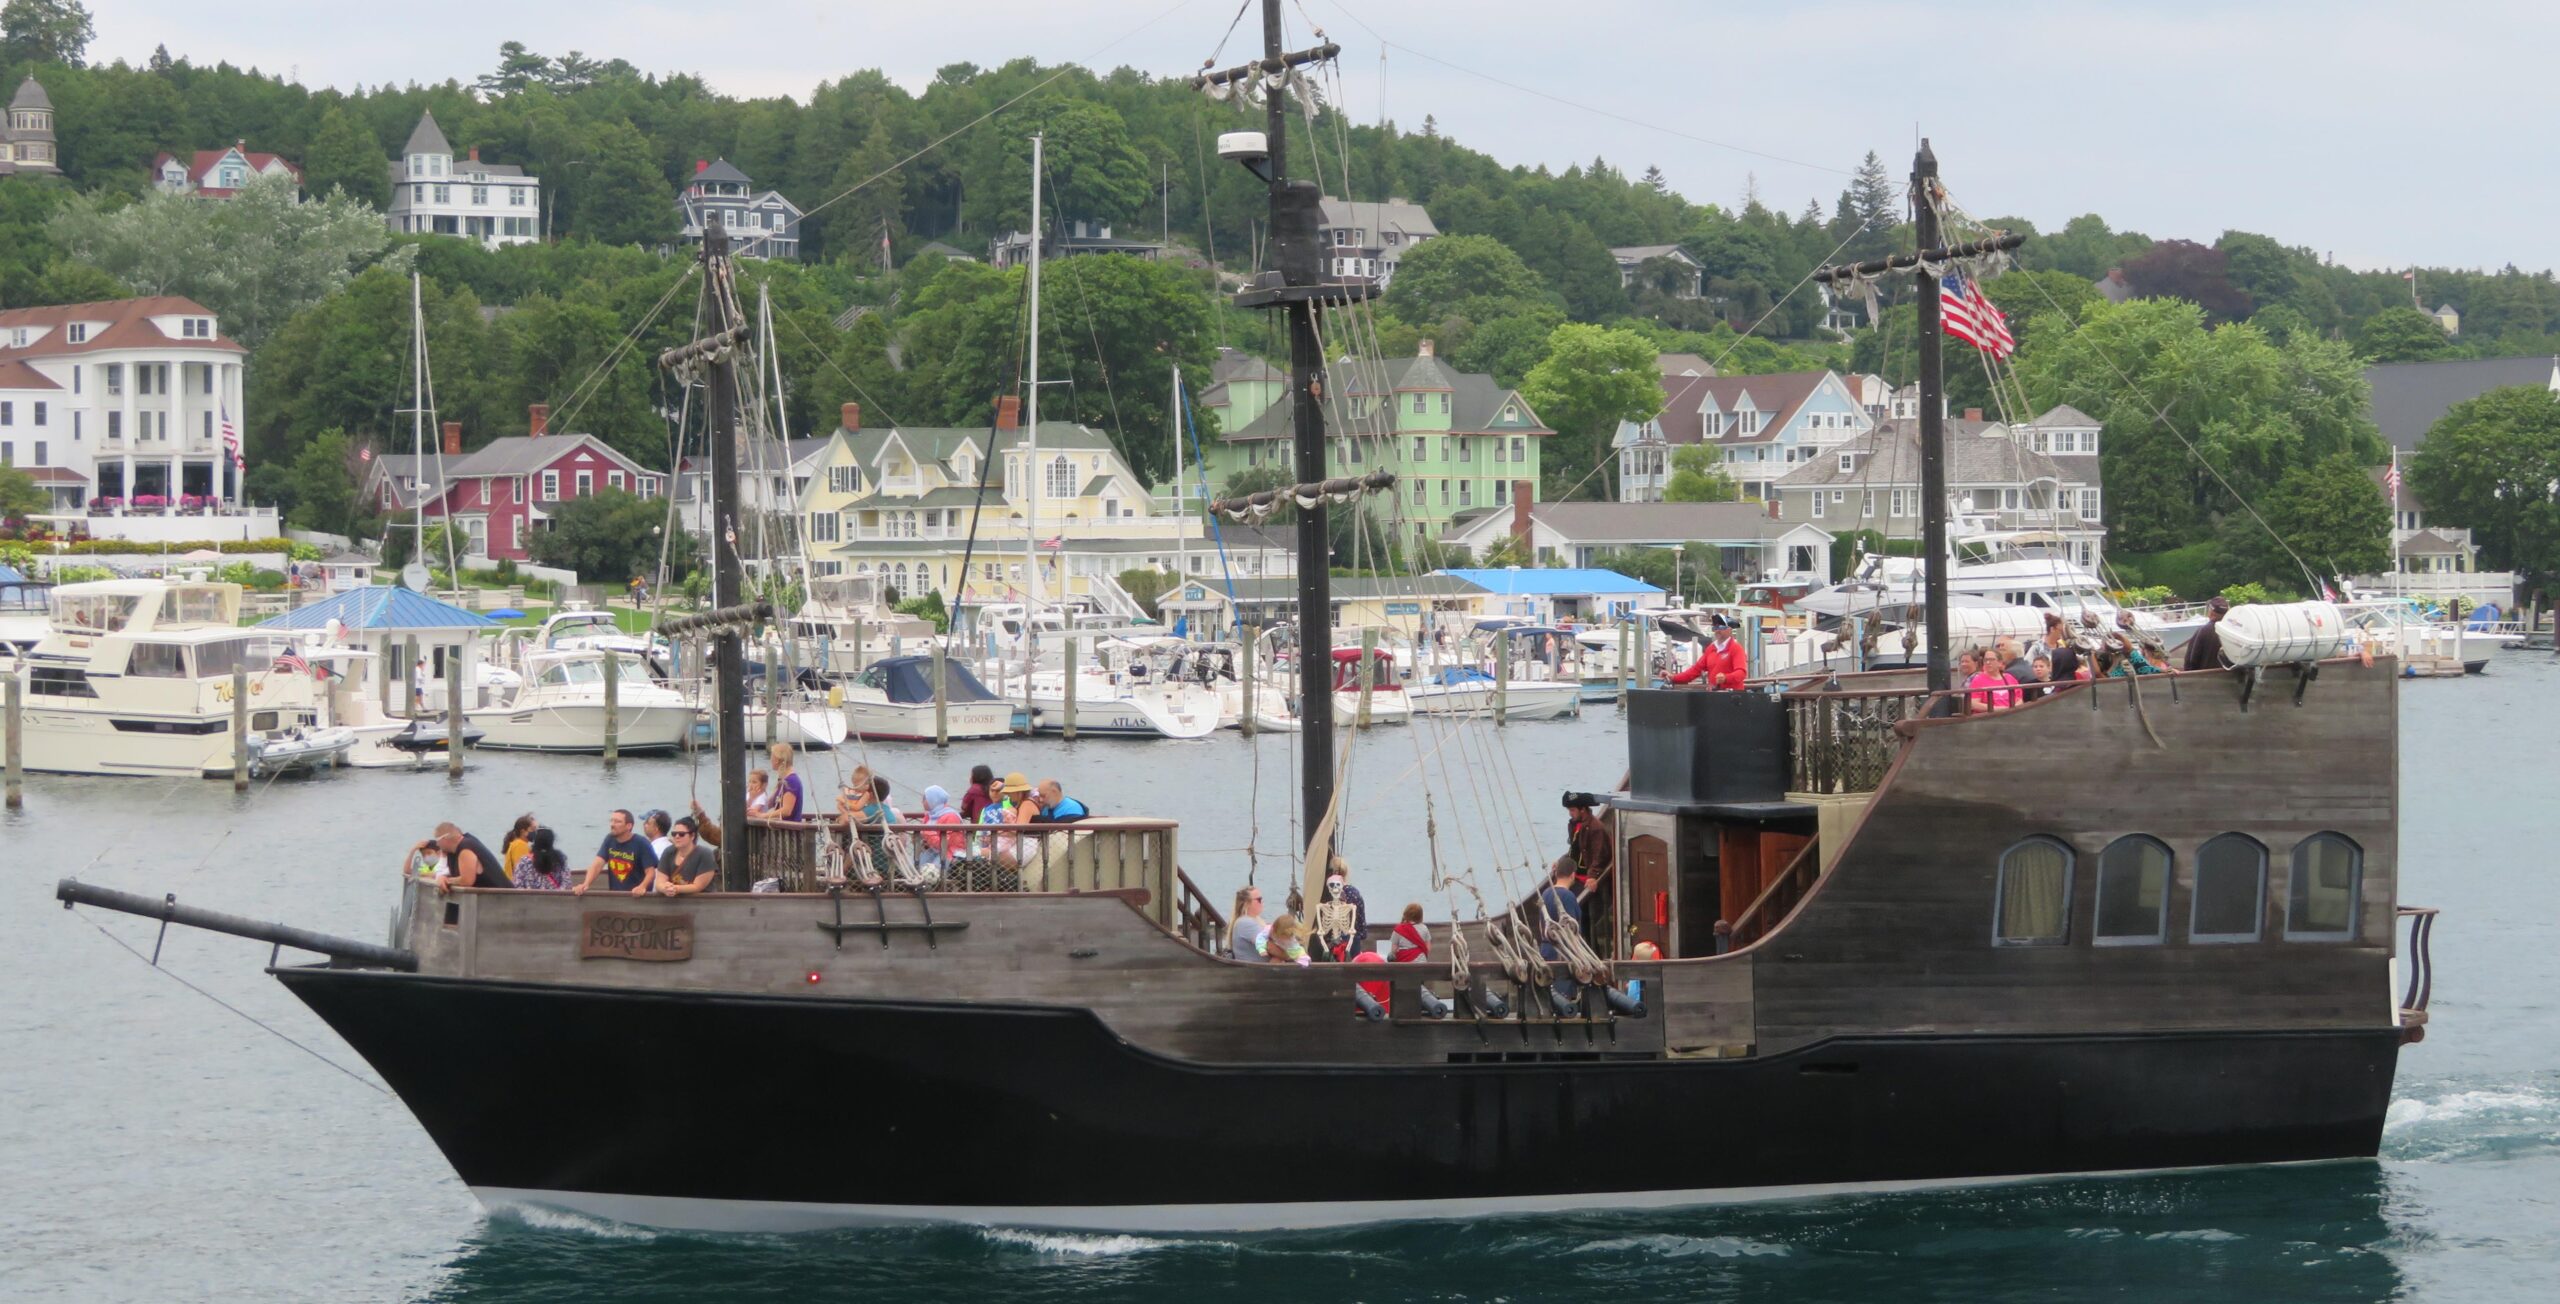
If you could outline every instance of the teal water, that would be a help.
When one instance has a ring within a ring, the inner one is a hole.
[[[323,1027],[260,973],[266,947],[173,931],[158,973],[116,944],[151,950],[155,930],[139,920],[60,911],[49,894],[61,874],[369,939],[382,934],[398,850],[443,817],[492,833],[525,807],[588,842],[612,805],[678,807],[709,776],[683,758],[627,762],[612,776],[590,759],[486,756],[470,775],[349,774],[233,796],[226,786],[39,778],[0,834],[0,1167],[0,1299],[439,1300],[693,1299],[1154,1300],[1252,1295],[1285,1300],[1830,1299],[2547,1300],[2560,1294],[2560,891],[2546,849],[2560,842],[2560,810],[2546,797],[2560,724],[2560,668],[2547,656],[2509,653],[2482,680],[2410,683],[2404,696],[2403,900],[2442,907],[2432,1035],[2404,1054],[2381,1162],[1866,1197],[1666,1213],[1548,1216],[1273,1236],[1165,1238],[939,1229],[770,1237],[668,1235],[556,1216],[483,1215],[415,1125]],[[1184,864],[1220,902],[1249,873],[1248,839],[1276,858],[1289,841],[1290,740],[1227,737],[1191,744],[1013,742],[983,749],[876,748],[870,756],[905,794],[930,781],[956,788],[973,761],[1060,778],[1099,810],[1181,818]],[[1560,790],[1608,787],[1623,768],[1623,734],[1602,711],[1581,721],[1514,727],[1504,763],[1484,764],[1437,808],[1447,860],[1466,860],[1457,829],[1524,823],[1561,849]],[[1370,736],[1353,756],[1350,842],[1374,910],[1429,895],[1414,764],[1431,733],[1389,729]],[[538,1083],[526,1104],[587,1128],[597,1108],[633,1091],[680,1099],[683,1065],[663,1083]],[[829,1108],[780,1103],[775,1116],[860,1164],[859,1126]],[[1360,1120],[1346,1118],[1335,1144],[1356,1161]],[[1129,1163],[1218,1161],[1132,1154]]]

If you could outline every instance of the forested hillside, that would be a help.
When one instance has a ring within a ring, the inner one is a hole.
[[[63,178],[0,181],[0,303],[23,305],[134,291],[196,294],[231,322],[256,321],[250,414],[255,487],[312,519],[338,514],[325,487],[348,444],[405,442],[407,266],[422,269],[441,416],[464,422],[469,443],[516,431],[533,401],[655,463],[667,458],[669,392],[643,359],[691,329],[687,263],[663,249],[675,231],[672,192],[698,161],[721,156],[808,209],[806,265],[755,268],[773,293],[794,433],[832,429],[837,403],[859,400],[877,421],[976,422],[1019,368],[1020,274],[915,255],[930,240],[982,256],[989,236],[1024,221],[1029,132],[1047,133],[1052,210],[1181,247],[1165,261],[1075,258],[1051,270],[1043,359],[1073,390],[1043,398],[1112,433],[1143,472],[1167,470],[1166,367],[1181,366],[1196,389],[1220,343],[1267,351],[1268,324],[1223,306],[1215,275],[1250,268],[1264,200],[1258,182],[1213,157],[1218,132],[1259,125],[1174,78],[1037,64],[949,65],[917,93],[872,70],[817,87],[803,100],[722,97],[693,76],[648,74],[619,60],[503,47],[489,72],[432,86],[312,90],[268,74],[158,54],[144,65],[74,66],[79,51],[12,39],[0,86],[33,71],[55,103]],[[1379,323],[1390,350],[1429,336],[1457,363],[1554,396],[1573,388],[1558,371],[1668,348],[1701,352],[1732,372],[1853,365],[1901,379],[1911,364],[1908,305],[1846,338],[1819,329],[1827,305],[1804,278],[1820,261],[1907,246],[1897,171],[1870,155],[1832,198],[1692,200],[1631,159],[1551,170],[1510,166],[1422,124],[1359,124],[1319,118],[1312,162],[1332,192],[1422,202],[1447,237],[1409,255]],[[1993,293],[2021,319],[2021,370],[2036,401],[2065,397],[2110,420],[2109,475],[2152,467],[2135,426],[2154,421],[2072,341],[2100,304],[2088,283],[2118,268],[2137,293],[2193,303],[2192,313],[2120,324],[2163,358],[2183,358],[2229,322],[2251,327],[2221,351],[2257,366],[2259,346],[2327,402],[2330,376],[2359,407],[2358,360],[2554,350],[2560,292],[2548,272],[2419,270],[2419,293],[2465,314],[2459,341],[2411,308],[2411,282],[2397,272],[2354,272],[2271,237],[2230,230],[2208,244],[2117,231],[2092,214],[2031,237]],[[313,197],[376,206],[386,198],[386,162],[428,109],[453,143],[541,176],[549,243],[495,252],[436,238],[265,250],[314,290],[241,313],[237,275],[215,281],[189,270],[237,259],[217,221],[147,212],[145,167],[155,153],[240,142],[302,161]],[[2190,466],[2185,478],[2114,503],[2144,507],[2127,534],[2163,541],[2221,521],[2229,496]],[[1561,420],[1547,457],[1548,492],[1606,493],[1598,464],[1614,414],[1594,406]],[[1676,299],[1650,274],[1623,288],[1610,246],[1677,243],[1705,268],[1705,298]],[[2360,411],[2341,425],[2284,412],[2306,455],[2362,456],[2372,449]],[[1988,385],[1958,373],[1958,401],[1983,401]],[[2270,485],[2287,447],[2256,444]],[[1608,327],[1557,352],[1570,323]],[[2214,407],[2226,423],[2261,411],[2235,400]],[[2170,407],[2191,398],[2164,375]]]

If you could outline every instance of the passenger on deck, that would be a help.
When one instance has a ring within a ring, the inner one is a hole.
[[[918,840],[920,863],[940,865],[965,854],[966,835],[957,831],[945,833],[929,832],[921,834]],[[963,821],[945,789],[936,785],[925,788],[923,795],[925,806],[922,823],[957,826]]]
[[[2006,711],[2016,704],[2016,690],[2019,681],[2008,672],[1996,653],[1986,650],[1966,652],[1965,661],[1974,671],[1968,678],[1970,709],[1974,713]]]
[[[969,787],[965,790],[960,803],[960,812],[964,822],[974,824],[980,822],[981,811],[999,800],[995,775],[990,767],[982,764],[973,767]]]
[[[1228,953],[1230,958],[1244,962],[1258,962],[1263,959],[1262,946],[1270,927],[1261,917],[1265,897],[1258,888],[1251,885],[1238,889],[1235,897],[1232,918],[1229,926]]]
[[[566,889],[569,885],[565,856],[558,850],[555,831],[548,828],[537,827],[528,834],[528,851],[512,870],[515,887],[528,890],[557,891]]]
[[[1001,783],[1002,806],[993,809],[1002,811],[1001,824],[1016,827],[1042,821],[1044,813],[1030,782],[1021,772],[1009,772]],[[1001,832],[995,838],[995,856],[1000,866],[1019,869],[1024,864],[1026,848],[1034,844],[1026,841],[1026,835],[1015,832]]]
[[[669,834],[673,820],[664,809],[652,809],[643,816],[640,827],[641,835],[648,840],[654,857],[659,862],[664,862],[670,851],[671,841]]]
[[[689,799],[689,813],[695,824],[698,839],[703,845],[716,848],[722,845],[722,832],[720,826],[707,812],[698,798]]]
[[[2157,636],[2139,626],[2130,610],[2119,610],[2116,619],[2116,636],[2133,654],[2137,673],[2159,673],[2167,662],[2166,651]]]
[[[2018,638],[2011,636],[2002,636],[1996,640],[1997,658],[2000,665],[2012,679],[2015,684],[2025,685],[2033,679],[2031,658],[2021,647]]]
[[[755,769],[748,776],[748,794],[746,808],[749,817],[762,817],[769,814],[773,799],[770,783],[771,773],[764,769]]]
[[[1597,798],[1587,793],[1567,793],[1562,800],[1569,813],[1568,852],[1577,865],[1576,893],[1586,901],[1587,938],[1598,949],[1603,938],[1589,936],[1594,929],[1605,933],[1612,914],[1614,835],[1596,815]]]
[[[532,831],[540,825],[534,813],[528,812],[516,818],[502,844],[500,867],[512,880],[516,878],[522,859],[530,853],[529,841]]]
[[[675,820],[669,831],[670,852],[651,872],[651,888],[660,895],[675,896],[700,893],[712,887],[716,881],[719,867],[717,855],[701,843],[695,822],[689,817]]]
[[[2050,655],[2039,654],[2030,661],[2030,678],[2027,686],[2030,698],[2040,698],[2049,695],[2057,689],[2053,681],[2053,665]]]
[[[1274,963],[1293,963],[1301,967],[1309,967],[1312,957],[1307,953],[1305,929],[1294,916],[1285,914],[1276,920],[1266,934],[1262,948],[1262,959]]]
[[[1733,638],[1729,623],[1720,615],[1712,618],[1708,632],[1708,641],[1695,662],[1686,669],[1668,676],[1667,683],[1684,685],[1704,678],[1704,687],[1715,690],[1738,690],[1744,687],[1747,677],[1747,661],[1742,647]]]
[[[2186,646],[2182,668],[2187,671],[2210,670],[2227,668],[2229,664],[2223,653],[2218,624],[2228,613],[2231,605],[2227,598],[2216,596],[2207,602],[2207,622],[2192,635]]]
[[[2051,660],[2052,673],[2049,677],[2054,684],[2065,684],[2081,677],[2079,673],[2083,665],[2083,656],[2077,643],[2060,614],[2048,612],[2045,618],[2046,626],[2043,640],[2047,654]]]
[[[438,825],[432,838],[415,846],[414,851],[441,853],[443,864],[434,876],[439,892],[449,892],[453,887],[504,888],[513,886],[501,860],[474,836],[464,833],[454,824],[447,822]]]
[[[2093,672],[2096,678],[2109,678],[2130,677],[2133,673],[2124,650],[2113,646],[2100,648],[2096,655]]]
[[[600,875],[606,876],[606,886],[611,890],[637,895],[648,891],[650,872],[657,864],[650,844],[637,835],[631,813],[626,809],[615,809],[610,815],[609,832],[581,880],[572,890],[574,894],[584,895],[595,885]]]
[[[1398,963],[1421,961],[1428,958],[1430,946],[1428,929],[1423,920],[1423,907],[1418,903],[1409,903],[1403,910],[1401,920],[1393,929],[1391,960]]]
[[[1077,799],[1065,796],[1058,780],[1050,779],[1041,781],[1036,794],[1045,813],[1046,823],[1071,823],[1087,818],[1091,813],[1084,803]]]
[[[1581,898],[1573,886],[1576,870],[1571,857],[1561,857],[1552,865],[1549,884],[1537,894],[1537,921],[1540,955],[1552,964],[1562,962],[1564,954],[1556,939],[1560,933],[1581,931],[1583,913]],[[1560,967],[1550,988],[1561,1005],[1569,1005],[1579,1000],[1580,983]]]
[[[793,750],[789,743],[775,742],[769,748],[769,760],[775,777],[773,797],[768,814],[773,818],[787,820],[805,820],[810,818],[804,785],[793,769]]]

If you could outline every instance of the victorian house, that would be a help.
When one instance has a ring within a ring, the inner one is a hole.
[[[59,173],[53,107],[44,89],[31,74],[22,81],[8,104],[4,119],[0,119],[0,176],[16,174],[51,175]]]
[[[454,235],[478,241],[488,248],[533,242],[542,236],[540,182],[517,166],[482,161],[475,146],[460,160],[430,113],[423,114],[404,147],[402,159],[390,163],[391,201],[385,217],[391,229],[405,233]]]
[[[527,435],[499,438],[466,453],[460,423],[444,423],[438,451],[423,455],[391,454],[370,459],[362,492],[384,510],[418,510],[430,521],[452,521],[464,531],[466,555],[472,558],[530,560],[529,541],[536,532],[548,529],[555,513],[566,503],[612,489],[654,499],[666,492],[666,475],[643,467],[592,434],[551,434],[547,404],[530,406]]]
[[[153,186],[165,192],[217,199],[229,198],[256,177],[290,177],[298,188],[302,178],[301,170],[276,154],[248,151],[243,142],[222,150],[195,151],[187,158],[163,151],[151,163]]]
[[[732,252],[741,257],[795,260],[800,257],[802,210],[773,188],[758,191],[749,177],[724,159],[696,161],[694,174],[676,200],[685,243],[699,246],[705,227],[715,218],[730,234]]]

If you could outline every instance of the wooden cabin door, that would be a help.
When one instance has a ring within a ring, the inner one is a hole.
[[[1667,841],[1648,835],[1631,838],[1627,844],[1627,891],[1623,894],[1629,944],[1624,954],[1633,955],[1634,944],[1650,941],[1667,957],[1671,956],[1670,921],[1672,917],[1670,857]]]

